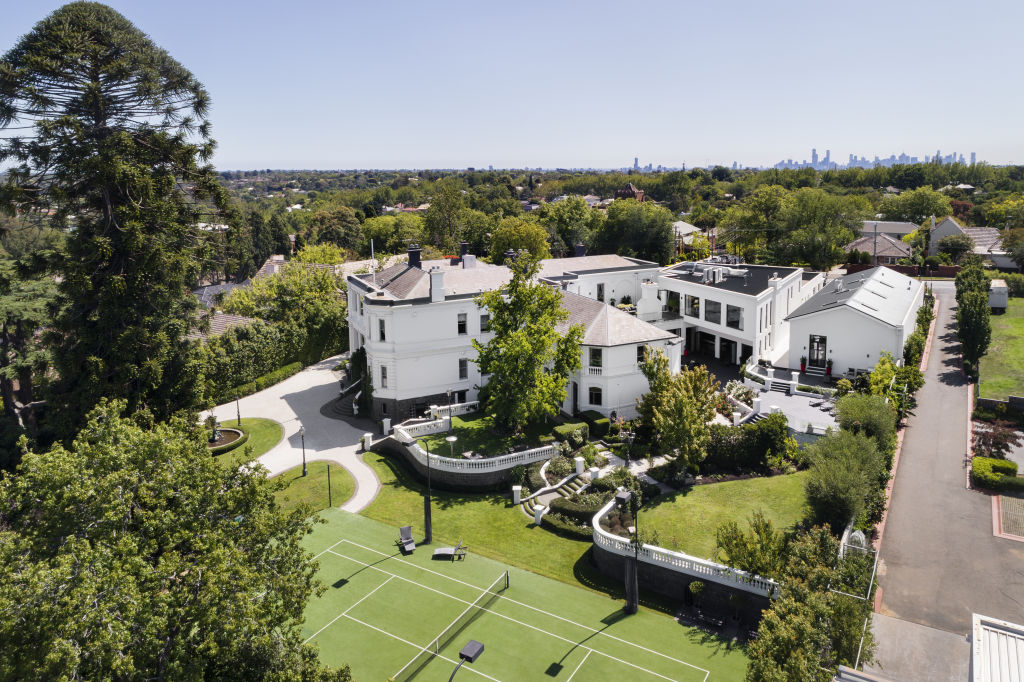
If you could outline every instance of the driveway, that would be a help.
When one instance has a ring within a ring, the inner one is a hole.
[[[257,460],[269,470],[269,475],[273,476],[302,463],[302,440],[299,434],[300,425],[305,427],[305,449],[307,461],[323,460],[335,463],[349,471],[357,483],[355,494],[340,509],[357,513],[371,503],[379,491],[380,484],[373,470],[362,461],[359,440],[365,432],[343,421],[322,416],[320,409],[338,396],[338,378],[331,370],[339,361],[340,357],[332,357],[313,365],[284,381],[255,394],[240,399],[239,404],[242,417],[263,417],[282,423],[284,430],[283,440]],[[228,426],[236,417],[236,404],[232,402],[215,408],[215,415]]]
[[[992,536],[991,497],[965,488],[968,422],[967,386],[960,371],[955,334],[955,300],[952,282],[935,282],[935,291],[940,303],[932,351],[925,374],[926,384],[918,395],[918,407],[907,428],[880,555],[879,586],[882,591],[879,612],[893,618],[960,635],[970,633],[972,612],[1020,623],[1024,622],[1024,544]],[[920,679],[910,670],[893,670],[899,663],[880,659],[880,669],[895,679]]]

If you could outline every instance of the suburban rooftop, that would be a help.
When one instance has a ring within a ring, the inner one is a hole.
[[[833,280],[792,313],[786,319],[813,314],[841,306],[846,306],[894,326],[902,325],[906,316],[923,284],[884,266],[848,275]]]
[[[736,264],[701,261],[699,262],[684,262],[665,269],[662,273],[664,276],[710,288],[755,296],[768,289],[770,281],[774,278],[783,279],[800,270],[799,268],[762,265]],[[704,281],[704,272],[715,268],[722,268],[722,281]]]

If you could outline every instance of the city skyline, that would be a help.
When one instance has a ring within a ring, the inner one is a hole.
[[[914,4],[867,0],[856,13],[843,6],[791,2],[773,6],[744,1],[737,7],[645,2],[641,11],[625,12],[612,2],[525,3],[511,22],[502,6],[459,1],[426,6],[298,0],[283,11],[249,3],[182,0],[173,7],[141,0],[108,1],[204,83],[209,95],[217,168],[389,168],[542,167],[617,168],[635,156],[667,166],[743,165],[764,168],[826,140],[832,150],[933,150],[938,139],[943,149],[972,150],[992,164],[1024,162],[1024,145],[1014,113],[1024,108],[1024,91],[1006,86],[998,65],[1024,62],[1024,45],[1014,33],[1024,19],[1023,4],[993,0],[969,13],[948,0],[928,4],[926,12]],[[62,2],[42,0],[6,6],[0,33],[0,48],[5,52]],[[840,33],[859,36],[855,47],[825,50],[806,38]],[[936,35],[932,43],[910,38]]]

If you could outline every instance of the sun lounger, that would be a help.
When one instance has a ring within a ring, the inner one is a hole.
[[[461,540],[455,547],[443,547],[435,549],[432,556],[433,559],[447,559],[454,562],[457,559],[464,559],[468,548],[463,545]]]
[[[404,553],[412,553],[416,548],[415,543],[412,537],[411,526],[405,526],[400,528],[400,539],[396,542]]]

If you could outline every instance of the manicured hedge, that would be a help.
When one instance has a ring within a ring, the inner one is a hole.
[[[553,434],[558,440],[567,442],[575,448],[582,447],[583,443],[589,440],[589,425],[585,422],[576,422],[574,423],[568,423],[557,426],[553,429]]]
[[[580,413],[580,416],[586,421],[589,426],[589,434],[595,438],[602,438],[607,435],[610,427],[610,419],[595,410],[588,410]]]
[[[222,445],[210,448],[209,448],[211,455],[217,455],[228,452],[237,448],[244,444],[249,438],[249,433],[243,432],[239,438],[232,442]]]
[[[282,381],[296,374],[304,368],[301,362],[294,362],[262,376],[253,381],[225,391],[214,398],[216,404],[221,404],[250,395]]]
[[[556,512],[569,519],[582,523],[590,523],[603,504],[597,505],[586,505],[578,503],[564,497],[559,497],[552,500],[549,505],[552,512]]]
[[[593,536],[593,530],[589,527],[584,528],[573,524],[554,513],[548,513],[543,516],[541,525],[546,528],[560,535],[573,539],[588,541],[592,540]]]
[[[972,460],[971,480],[974,485],[990,490],[1011,492],[1024,491],[1024,478],[1017,476],[1017,465],[1014,461],[976,456]]]
[[[527,484],[531,492],[536,492],[548,485],[541,474],[540,471],[544,463],[543,461],[531,464],[527,468]]]

